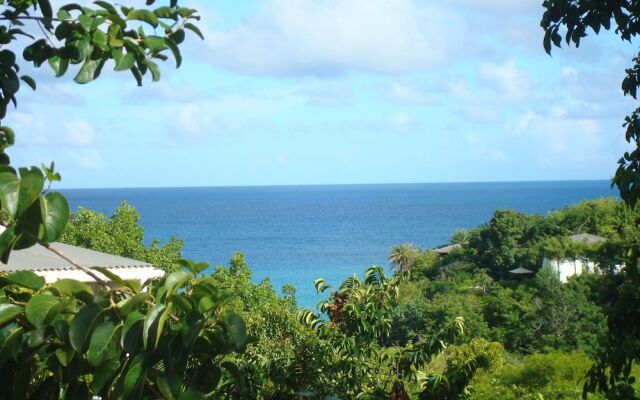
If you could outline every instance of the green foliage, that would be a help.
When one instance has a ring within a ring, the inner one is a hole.
[[[440,269],[441,265],[440,260],[440,256],[434,251],[425,251],[418,254],[411,265],[411,279],[417,279],[421,278],[434,279],[441,275]]]
[[[640,325],[639,315],[630,315],[628,310],[638,309],[640,305],[637,286],[640,282],[640,241],[638,240],[640,220],[637,216],[631,221],[631,229],[623,230],[622,240],[626,245],[625,273],[628,281],[619,287],[619,294],[608,314],[608,324],[611,335],[609,348],[602,353],[597,364],[590,372],[590,379],[585,386],[586,391],[606,393],[609,398],[634,399],[639,397],[630,386],[635,379],[631,374],[631,364],[640,361],[640,347],[634,339],[637,335],[635,326]],[[563,32],[567,45],[573,44],[578,47],[582,38],[586,37],[588,32],[599,33],[601,29],[612,30],[623,40],[630,42],[640,33],[640,27],[637,22],[640,8],[637,2],[607,0],[596,2],[581,0],[546,0],[543,4],[545,11],[542,17],[541,26],[545,30],[544,47],[547,53],[551,54],[552,44],[560,48]],[[632,151],[625,152],[618,162],[618,167],[612,182],[619,188],[621,197],[632,210],[640,198],[640,108],[636,108],[631,114],[625,117],[623,125],[626,129],[625,138],[633,147]],[[623,93],[636,99],[640,82],[640,55],[632,59],[633,65],[625,70],[626,74],[621,84]],[[613,253],[609,247],[609,256]]]
[[[394,271],[400,273],[408,271],[412,266],[416,258],[418,257],[419,251],[413,244],[409,243],[403,243],[405,244],[395,245],[392,248],[388,258],[390,264]]]
[[[535,354],[519,359],[513,359],[501,367],[478,374],[471,382],[469,399],[485,400],[489,398],[497,400],[517,399],[530,400],[550,399],[571,400],[581,398],[581,387],[580,382],[584,381],[585,375],[591,364],[590,358],[581,353],[560,353],[554,352],[546,354]],[[590,395],[589,399],[599,399],[604,397]]]
[[[0,281],[0,372],[4,377],[0,386],[4,397],[25,399],[60,398],[89,398],[95,394],[105,399],[180,398],[199,399],[227,394],[231,389],[243,394],[248,388],[234,355],[244,350],[247,340],[244,321],[227,307],[231,298],[229,294],[216,289],[212,277],[205,277],[193,268],[190,272],[178,271],[168,275],[159,285],[147,288],[131,283],[125,285],[111,284],[111,289],[94,291],[87,285],[71,280],[61,280],[52,285],[45,285],[41,278],[30,272],[11,273]]]
[[[152,241],[151,245],[147,247],[144,243],[144,232],[139,223],[139,215],[136,209],[123,201],[118,208],[108,220],[104,214],[82,208],[72,214],[63,234],[59,240],[64,243],[131,258],[148,262],[168,272],[172,272],[182,268],[178,261],[182,258],[181,252],[183,245],[183,241],[173,237],[162,246],[158,240]]]

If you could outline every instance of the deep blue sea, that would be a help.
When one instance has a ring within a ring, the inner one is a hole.
[[[209,261],[213,266],[226,264],[236,250],[244,253],[257,281],[269,277],[278,292],[283,284],[290,283],[297,287],[298,303],[303,306],[314,306],[319,299],[315,294],[313,280],[321,276],[336,285],[353,273],[361,274],[370,265],[387,265],[386,258],[392,244],[410,242],[423,248],[430,248],[445,244],[456,229],[474,227],[488,221],[496,209],[509,208],[528,213],[545,214],[552,210],[584,200],[616,195],[608,181],[556,181],[550,182],[405,184],[298,186],[113,189],[85,189],[63,190],[74,210],[81,206],[111,215],[123,199],[139,211],[147,243],[154,239],[166,240],[173,235],[185,240],[184,255],[198,261]]]

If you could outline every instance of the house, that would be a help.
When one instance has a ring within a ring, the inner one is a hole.
[[[566,259],[562,260],[558,259],[551,259],[544,256],[542,264],[542,267],[551,267],[557,271],[560,281],[564,283],[568,281],[568,278],[585,272],[590,273],[599,272],[598,268],[595,262],[587,259]],[[575,243],[583,243],[589,245],[597,245],[606,241],[606,238],[588,233],[581,233],[568,237],[569,240]]]
[[[433,250],[441,257],[439,258],[443,258],[459,248],[461,248],[461,244],[452,244],[446,246],[435,249]]]
[[[38,244],[26,249],[12,251],[8,264],[0,263],[0,272],[31,271],[45,278],[46,283],[52,283],[60,279],[67,278],[76,280],[90,284],[96,284],[94,279],[65,259],[41,245]],[[137,280],[144,282],[150,279],[158,279],[164,275],[164,271],[155,267],[149,263],[128,258],[56,242],[49,245],[78,264],[88,267],[100,266],[117,275],[124,280]],[[100,272],[94,271],[97,276],[103,277]],[[108,277],[104,276],[104,281],[110,281]]]

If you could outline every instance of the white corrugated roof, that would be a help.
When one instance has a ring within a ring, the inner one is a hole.
[[[75,266],[51,251],[40,245],[36,245],[26,249],[12,251],[7,265],[0,262],[0,271],[20,271],[24,270],[39,271],[76,270]],[[83,266],[90,267],[98,266],[110,268],[155,268],[153,265],[146,262],[100,252],[56,242],[49,245],[59,251],[72,260]]]

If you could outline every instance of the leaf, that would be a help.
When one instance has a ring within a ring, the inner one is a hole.
[[[77,281],[72,279],[60,279],[51,285],[51,288],[56,290],[60,295],[65,296],[73,296],[86,303],[93,303],[94,293],[90,286],[82,282]]]
[[[94,43],[101,49],[104,51],[108,50],[107,40],[108,41],[107,35],[102,31],[102,30],[99,29],[95,30],[92,38]]]
[[[25,309],[25,314],[30,323],[36,326],[40,326],[50,321],[53,317],[56,314],[64,308],[64,303],[62,303],[60,298],[47,294],[37,294],[30,299]]]
[[[167,276],[165,281],[164,286],[168,295],[172,294],[175,288],[180,287],[190,279],[191,277],[189,274],[183,271],[175,271]]]
[[[127,399],[134,397],[132,395],[141,381],[141,377],[143,374],[143,368],[144,354],[138,354],[133,360],[126,375],[124,383],[124,394],[123,398]]]
[[[17,240],[15,233],[15,226],[11,226],[3,231],[5,232],[0,233],[0,261],[5,264],[7,264],[12,250]]]
[[[142,39],[142,44],[146,47],[153,52],[157,52],[163,50],[165,47],[165,42],[163,38],[158,36],[147,36]]]
[[[150,333],[152,334],[157,333],[159,322],[162,315],[166,309],[166,306],[163,304],[157,304],[151,308],[145,318],[143,328],[143,344],[145,349],[149,348],[148,347],[148,342]],[[156,335],[156,344],[159,339],[159,335]],[[156,332],[150,332],[155,326]]]
[[[113,379],[121,364],[120,360],[116,358],[113,358],[106,361],[96,369],[93,375],[93,379],[91,382],[91,386],[92,390],[96,393],[100,393]]]
[[[42,288],[45,284],[45,278],[38,275],[31,271],[18,271],[5,276],[3,279],[12,284],[18,285],[26,288],[34,290],[38,290]]]
[[[35,202],[38,198],[43,189],[44,183],[44,176],[38,168],[32,167],[31,169],[21,168],[20,171],[20,178],[21,176],[17,210],[17,214],[21,214]]]
[[[118,343],[122,325],[114,326],[113,322],[107,321],[99,325],[92,334],[87,354],[87,360],[90,365],[97,366],[102,363],[104,359],[114,358],[118,356],[120,352],[116,352],[111,358],[108,350],[112,343]]]
[[[204,40],[204,37],[202,33],[199,28],[197,28],[194,24],[190,23],[186,23],[184,26],[184,28],[192,31],[193,32],[203,40]]]
[[[69,330],[69,338],[73,349],[80,353],[83,353],[87,342],[95,326],[103,311],[103,307],[99,302],[83,306],[70,323]]]
[[[97,69],[100,64],[98,60],[95,60],[87,58],[77,74],[74,79],[75,82],[81,84],[85,84],[93,80],[96,74]]]
[[[169,38],[165,40],[165,45],[169,48],[173,55],[175,59],[176,63],[176,68],[180,67],[182,62],[182,58],[181,53],[178,46],[177,45],[171,38]]]
[[[129,52],[126,53],[120,60],[116,60],[114,71],[122,71],[132,68],[135,63],[135,58],[133,53]]]
[[[54,56],[54,57],[49,58],[48,63],[55,73],[55,77],[60,77],[64,75],[68,69],[69,61],[67,58],[62,58],[58,56]]]
[[[35,91],[36,89],[36,84],[34,80],[34,79],[27,75],[23,75],[19,78],[22,80],[28,85]]]
[[[152,77],[152,81],[155,82],[159,81],[161,77],[160,69],[156,63],[147,60],[147,61],[143,62],[148,66],[150,71],[151,71]]]
[[[118,15],[118,13],[114,6],[111,4],[105,1],[94,1],[94,5],[95,4],[101,7],[110,13],[116,15]]]
[[[132,10],[126,14],[126,18],[129,20],[139,20],[145,22],[149,24],[155,28],[158,24],[158,19],[156,15],[152,12],[148,10],[141,9],[139,10]]]
[[[184,297],[186,296],[178,295],[173,294],[175,295],[170,295],[168,298],[171,302],[177,306],[185,312],[191,312],[193,308],[190,302]]]
[[[236,348],[240,348],[245,344],[247,339],[246,326],[244,321],[241,317],[236,314],[231,314],[225,317],[224,321],[227,331],[231,337],[236,347]]]
[[[17,305],[4,303],[6,304],[0,304],[0,325],[4,325],[5,323],[14,319],[18,316],[21,315],[24,310],[23,307]]]
[[[139,293],[131,297],[121,300],[116,306],[120,309],[120,315],[125,316],[136,310],[138,307],[151,297],[149,293],[143,292],[144,293]]]
[[[133,290],[133,286],[124,280],[119,276],[108,269],[104,267],[95,266],[95,267],[90,268],[99,272],[106,277],[111,281],[123,287],[127,287]]]
[[[3,339],[4,339],[0,345],[0,365],[4,365],[7,360],[17,355],[22,347],[23,332],[23,328],[17,327],[17,325],[9,326],[2,331],[4,332],[8,329],[10,329],[8,333]]]
[[[51,5],[49,1],[50,0],[37,0],[38,4],[41,10],[42,14],[45,18],[43,22],[46,29],[50,30],[53,28],[52,21],[53,13]]]
[[[69,218],[69,206],[65,197],[61,193],[53,192],[48,194],[44,197],[46,210],[46,216],[44,221],[46,233],[46,240],[49,242],[53,242],[57,240],[64,230]]]
[[[0,197],[1,209],[7,213],[11,218],[15,218],[18,207],[18,203],[20,184],[20,180],[16,175],[9,172],[0,172]]]

